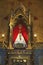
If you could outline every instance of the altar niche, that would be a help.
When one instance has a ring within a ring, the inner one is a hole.
[[[15,21],[13,21],[12,30],[10,29],[11,30],[11,40],[12,41],[11,44],[12,44],[13,48],[27,48],[28,47],[28,41],[29,41],[29,30],[28,30],[28,26],[24,17],[22,15],[18,15],[18,17],[15,19]],[[10,28],[11,28],[11,27]]]

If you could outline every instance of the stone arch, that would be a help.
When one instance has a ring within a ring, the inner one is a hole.
[[[28,25],[29,25],[25,17],[21,14],[19,14],[15,19],[13,22],[13,27],[14,27],[19,24],[25,25],[28,31]]]

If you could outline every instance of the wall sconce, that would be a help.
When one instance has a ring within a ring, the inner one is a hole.
[[[34,34],[34,37],[37,37],[37,34]]]

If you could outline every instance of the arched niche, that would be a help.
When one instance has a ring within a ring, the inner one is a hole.
[[[16,45],[18,45],[20,48],[22,47],[22,48],[26,48],[28,46],[28,41],[29,41],[29,30],[28,30],[28,24],[27,24],[27,21],[26,18],[23,15],[20,14],[20,15],[17,16],[16,18],[13,20],[13,25],[12,25],[12,35],[11,35],[11,39],[12,39],[12,45],[13,45],[13,47],[15,47],[16,48]],[[22,41],[18,39],[19,40],[17,44],[17,39],[16,38],[17,38],[17,36],[19,37],[19,35],[21,35],[21,39],[22,39]],[[15,40],[16,40],[16,43]],[[25,40],[23,41],[23,40]],[[19,46],[20,45],[20,46]],[[21,47],[20,46],[21,46]],[[22,47],[23,46],[23,47]]]

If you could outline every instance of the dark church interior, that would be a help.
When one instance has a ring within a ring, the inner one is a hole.
[[[0,65],[43,65],[43,0],[0,0]]]

